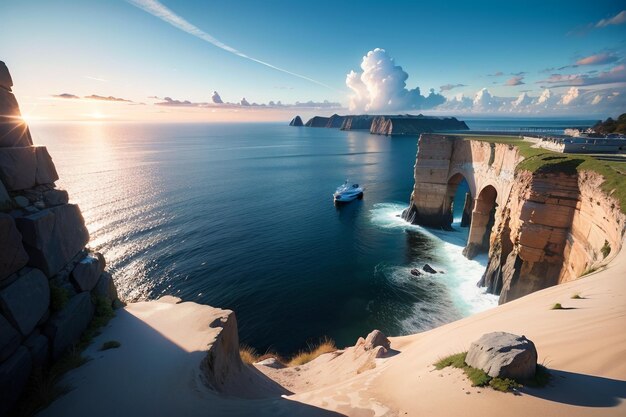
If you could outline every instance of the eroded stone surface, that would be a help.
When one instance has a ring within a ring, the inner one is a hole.
[[[28,256],[22,244],[22,237],[17,228],[14,219],[9,215],[0,212],[0,282],[26,265],[28,261]]]
[[[22,275],[14,282],[0,291],[0,308],[4,316],[24,335],[28,335],[34,328],[47,311],[50,301],[50,293],[48,280],[42,272],[36,269],[29,269],[26,273]]]
[[[56,359],[62,355],[80,336],[91,320],[94,311],[94,307],[91,301],[90,293],[85,292],[72,297],[65,307],[59,312],[54,314],[48,322],[43,332],[51,339],[51,349],[52,357]]]

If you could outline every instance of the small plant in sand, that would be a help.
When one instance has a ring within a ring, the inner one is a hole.
[[[103,343],[100,349],[100,351],[119,348],[121,345],[120,341],[112,340]]]
[[[560,310],[564,309],[561,303],[556,303],[552,306],[551,310]]]
[[[323,354],[333,352],[337,350],[334,341],[328,338],[324,338],[316,345],[309,345],[306,350],[302,350],[292,357],[288,364],[290,366],[296,366],[305,364],[313,360]]]
[[[249,346],[242,344],[240,347],[239,351],[241,359],[245,364],[252,364],[259,361],[259,356],[257,353],[255,349]]]
[[[471,382],[473,386],[478,387],[489,386],[497,391],[508,392],[523,386],[520,382],[509,378],[493,378],[481,369],[472,367],[466,364],[465,359],[468,352],[462,352],[457,354],[451,355],[440,360],[434,364],[436,370],[440,370],[450,366],[456,368],[463,370],[463,371]],[[550,378],[547,368],[541,365],[537,365],[535,377],[531,380],[525,381],[525,385],[536,387],[541,387],[546,385]]]
[[[576,294],[572,295],[571,299],[584,299],[584,297],[583,297],[578,293],[574,293]]]
[[[608,241],[606,239],[602,248],[601,247],[601,252],[603,256],[603,260],[604,259],[611,253],[611,247]]]

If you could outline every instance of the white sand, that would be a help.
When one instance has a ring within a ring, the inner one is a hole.
[[[575,281],[538,292],[496,308],[423,333],[392,339],[392,347],[401,352],[391,358],[374,360],[375,368],[371,370],[371,361],[348,348],[342,355],[328,354],[297,370],[263,371],[296,394],[279,397],[280,387],[256,374],[244,374],[232,388],[228,397],[213,392],[201,382],[199,366],[207,347],[215,340],[216,330],[208,325],[225,311],[191,303],[173,304],[154,302],[133,304],[118,312],[117,316],[86,352],[93,360],[67,375],[66,382],[77,388],[53,403],[41,416],[256,416],[269,415],[296,416],[302,415],[401,416],[626,416],[626,252],[621,252],[606,269]],[[541,389],[523,389],[521,395],[505,394],[486,388],[473,388],[458,369],[435,371],[432,364],[442,357],[468,349],[472,341],[490,331],[504,331],[525,335],[536,344],[540,361],[551,369],[553,380],[549,386]],[[121,348],[100,352],[96,349],[106,340],[119,340]],[[251,393],[267,398],[253,400],[237,398]],[[550,310],[558,301],[569,310]],[[570,299],[576,292],[585,299]],[[261,394],[252,386],[262,384]]]

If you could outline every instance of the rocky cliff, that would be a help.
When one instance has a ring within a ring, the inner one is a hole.
[[[464,253],[469,259],[482,252],[488,252],[489,259],[486,271],[479,285],[488,287],[489,291],[500,295],[500,303],[506,302],[546,287],[576,279],[585,273],[607,263],[621,248],[626,225],[626,218],[615,198],[602,192],[600,188],[604,178],[596,172],[588,171],[579,172],[569,166],[551,165],[550,171],[539,169],[533,172],[516,168],[523,159],[516,147],[510,144],[491,143],[434,135],[421,135],[419,142],[415,173],[415,184],[409,209],[405,210],[404,217],[411,222],[432,227],[449,228],[452,220],[452,202],[461,179],[468,181],[472,203],[469,237]]]
[[[289,126],[301,127],[303,124],[302,120],[299,115],[295,117],[294,117],[289,124]]]
[[[352,115],[342,116],[335,114],[330,117],[315,116],[308,121],[305,126],[313,127],[339,128],[342,130],[369,130],[371,134],[390,135],[418,135],[422,133],[428,133],[440,131],[445,131],[468,130],[468,126],[464,122],[452,117],[446,118],[434,117],[419,115],[384,115],[380,116],[366,115]]]
[[[68,193],[55,187],[58,175],[51,157],[44,146],[34,146],[27,124],[22,119],[17,101],[11,90],[13,83],[6,65],[0,61],[0,393],[0,415],[4,414],[18,398],[33,371],[43,368],[63,355],[78,339],[91,320],[96,304],[104,302],[110,305],[117,301],[117,294],[111,275],[105,272],[105,259],[101,254],[91,252],[85,248],[90,239],[79,206],[68,203]]]

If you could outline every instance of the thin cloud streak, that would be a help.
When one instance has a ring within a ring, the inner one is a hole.
[[[217,47],[240,57],[257,63],[278,71],[300,78],[335,91],[335,89],[323,83],[303,75],[273,65],[264,61],[251,57],[224,43],[215,38],[184,19],[156,0],[126,0],[131,4],[183,31],[207,42]]]

